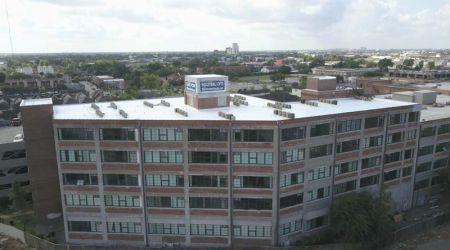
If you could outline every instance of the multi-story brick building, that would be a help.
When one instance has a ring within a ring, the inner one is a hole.
[[[45,101],[21,104],[30,112],[45,110],[46,117],[36,116],[23,122],[53,124],[54,144],[48,146],[37,141],[26,141],[27,149],[37,147],[53,150],[58,162],[53,171],[58,173],[66,238],[68,242],[84,244],[116,244],[156,246],[167,244],[177,244],[185,246],[205,246],[280,245],[313,233],[328,225],[329,206],[334,199],[348,192],[367,191],[376,194],[383,190],[389,193],[397,210],[408,210],[413,204],[413,191],[421,105],[381,98],[342,98],[331,100],[279,103],[254,97],[228,94],[228,78],[216,75],[186,76],[186,97],[57,106]]]

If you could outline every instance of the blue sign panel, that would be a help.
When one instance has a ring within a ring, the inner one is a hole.
[[[221,80],[213,80],[211,81],[201,81],[200,84],[200,91],[203,92],[223,91],[225,90],[225,81]]]
[[[187,81],[185,81],[185,86],[186,90],[188,90],[194,92],[196,91],[196,83]]]

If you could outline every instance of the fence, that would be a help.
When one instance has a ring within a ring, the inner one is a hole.
[[[436,227],[437,226],[444,224],[450,221],[450,212],[445,212],[447,213],[442,212],[434,216],[420,221],[410,225],[404,227],[397,230],[394,234],[395,243],[396,242],[401,241],[411,237],[411,235],[415,235],[416,234],[425,232]]]

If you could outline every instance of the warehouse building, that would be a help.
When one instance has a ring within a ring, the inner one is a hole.
[[[24,118],[24,128],[30,128],[29,124],[51,124],[52,129],[40,131],[40,137],[45,138],[45,142],[26,141],[27,150],[38,147],[52,153],[56,164],[48,164],[45,171],[57,173],[57,177],[48,181],[50,186],[58,185],[60,196],[52,201],[55,209],[61,204],[67,242],[92,245],[185,246],[265,246],[286,244],[319,231],[329,224],[329,208],[333,200],[349,192],[366,191],[376,194],[383,190],[389,194],[397,211],[409,210],[414,204],[413,190],[420,130],[420,104],[381,98],[352,97],[281,103],[244,95],[228,94],[228,77],[217,75],[192,75],[185,78],[186,92],[184,97],[125,101],[105,103],[53,106],[51,100],[24,100],[21,108],[27,110],[29,118]],[[50,146],[48,138],[54,139]]]

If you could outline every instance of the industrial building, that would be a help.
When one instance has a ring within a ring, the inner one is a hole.
[[[417,172],[416,160],[424,161],[420,145],[450,140],[450,119],[429,115],[421,122],[421,104],[390,99],[354,96],[282,103],[249,96],[229,94],[228,77],[217,75],[190,75],[185,78],[185,97],[55,106],[50,99],[26,100],[21,104],[27,151],[34,152],[28,159],[31,173],[41,178],[47,175],[48,190],[39,190],[43,195],[48,192],[46,213],[62,214],[67,242],[90,245],[180,246],[261,246],[284,245],[321,230],[329,224],[329,209],[333,200],[347,193],[365,191],[377,194],[382,190],[388,193],[396,210],[403,211],[429,199],[429,193],[418,194],[432,184],[418,184],[416,178],[428,178]],[[332,88],[331,77],[310,81],[310,86],[318,96]],[[436,131],[431,140],[419,138],[422,133],[421,128],[434,126]],[[445,158],[446,147],[440,147],[438,152],[427,150],[430,155],[439,155],[438,161]],[[421,96],[419,100],[429,100],[430,96]]]

